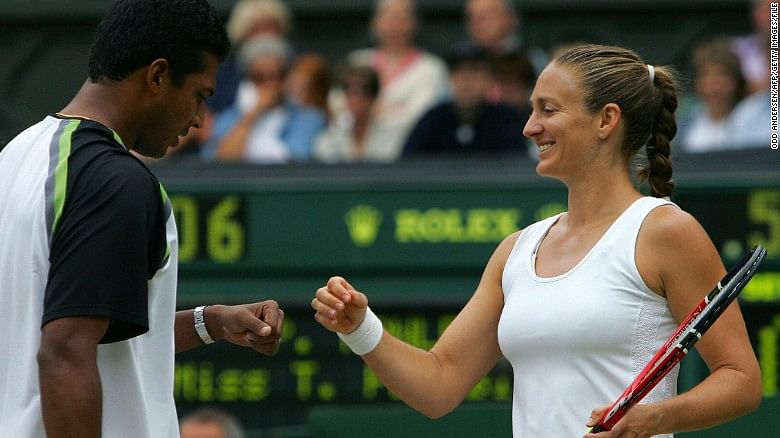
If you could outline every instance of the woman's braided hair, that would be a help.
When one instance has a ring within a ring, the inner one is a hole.
[[[569,66],[579,73],[584,91],[585,106],[590,111],[600,111],[607,103],[615,103],[620,107],[625,126],[625,136],[622,146],[622,152],[628,163],[644,146],[648,162],[640,165],[637,174],[640,182],[648,181],[652,195],[658,197],[669,197],[673,191],[671,153],[671,142],[677,131],[674,115],[677,105],[677,81],[672,68],[648,66],[634,51],[618,47],[595,45],[582,45],[567,51],[554,60],[556,64]]]

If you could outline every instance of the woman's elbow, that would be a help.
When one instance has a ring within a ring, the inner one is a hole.
[[[758,409],[763,399],[763,395],[762,386],[759,380],[759,383],[751,385],[750,391],[746,391],[747,395],[745,396],[744,409],[745,407],[744,415],[748,414]]]
[[[754,367],[750,367],[749,371],[745,372],[745,381],[740,392],[742,394],[741,401],[741,415],[746,415],[758,409],[763,399],[763,392],[760,369],[756,363]]]
[[[420,409],[419,411],[428,418],[434,420],[438,419],[450,413],[453,409],[429,408],[427,409]]]
[[[460,403],[459,399],[450,401],[443,398],[441,398],[424,405],[416,407],[418,411],[427,417],[434,420],[438,419],[452,412]]]

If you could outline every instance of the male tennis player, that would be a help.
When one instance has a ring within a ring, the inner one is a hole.
[[[0,332],[0,349],[7,355],[0,363],[0,430],[5,437],[115,437],[154,438],[179,436],[173,394],[174,352],[223,339],[270,355],[277,350],[284,316],[274,301],[235,306],[211,306],[176,312],[177,234],[169,200],[157,179],[130,151],[149,157],[162,157],[190,127],[202,124],[205,97],[214,93],[217,66],[230,47],[220,18],[206,0],[120,0],[113,4],[98,28],[90,56],[89,78],[64,110],[48,116],[16,137],[0,153]]]

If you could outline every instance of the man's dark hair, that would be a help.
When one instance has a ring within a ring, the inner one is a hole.
[[[207,0],[117,0],[110,8],[98,27],[89,57],[89,77],[93,83],[104,79],[120,81],[138,69],[148,65],[156,59],[163,58],[169,61],[171,77],[174,85],[180,85],[187,74],[202,72],[205,68],[205,51],[222,61],[231,47],[221,18]]]
[[[487,69],[491,68],[489,61],[489,56],[485,49],[471,42],[457,43],[446,52],[444,58],[450,72],[452,72],[464,66],[475,67],[483,67]]]

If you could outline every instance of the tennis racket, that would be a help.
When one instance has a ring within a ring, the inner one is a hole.
[[[597,423],[590,430],[591,434],[609,430],[626,414],[628,410],[652,390],[682,359],[699,339],[743,289],[753,276],[766,255],[766,251],[760,244],[747,253],[718,283],[691,312],[650,360],[640,373],[611,406]]]

